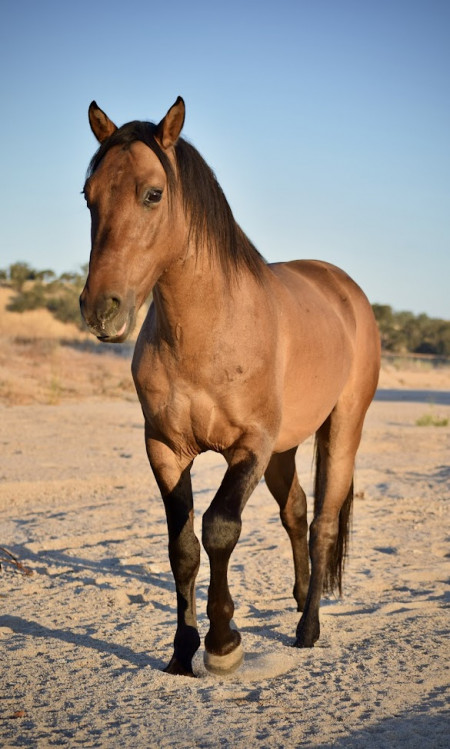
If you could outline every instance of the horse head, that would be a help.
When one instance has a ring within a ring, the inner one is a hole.
[[[132,122],[118,128],[93,101],[89,108],[89,119],[92,131],[101,145],[91,161],[83,191],[91,214],[91,251],[88,276],[80,300],[81,312],[91,332],[104,342],[123,342],[134,327],[137,312],[166,268],[174,261],[185,243],[183,222],[178,218],[177,201],[173,199],[176,171],[175,146],[184,123],[185,109],[183,99],[179,97],[159,124]]]

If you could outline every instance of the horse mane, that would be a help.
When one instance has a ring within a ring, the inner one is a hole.
[[[197,150],[185,139],[179,138],[175,147],[176,158],[183,205],[184,210],[190,221],[189,232],[192,239],[197,242],[206,242],[211,251],[216,257],[226,277],[235,276],[239,270],[246,268],[258,281],[262,280],[265,261],[234,219],[231,209],[214,173]],[[177,187],[176,176],[169,159],[155,138],[157,126],[152,122],[134,121],[122,126],[103,142],[91,160],[87,172],[87,178],[93,174],[108,151],[115,146],[129,148],[133,142],[141,141],[153,151],[163,166],[168,182],[169,198],[174,195]]]

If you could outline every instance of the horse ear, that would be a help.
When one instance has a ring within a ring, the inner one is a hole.
[[[158,125],[156,134],[163,148],[166,149],[176,144],[184,123],[185,115],[185,105],[183,100],[179,95],[176,101]]]
[[[89,107],[89,120],[92,131],[96,138],[101,144],[105,140],[117,130],[116,126],[98,106],[96,102],[92,101]]]

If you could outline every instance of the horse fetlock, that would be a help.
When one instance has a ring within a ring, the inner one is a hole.
[[[229,622],[225,621],[222,621],[216,624],[211,623],[210,629],[205,637],[205,647],[208,652],[223,656],[233,651],[241,642],[241,636],[238,630],[230,627]]]
[[[216,623],[218,627],[221,625],[227,627],[233,616],[234,612],[234,603],[228,592],[225,598],[218,598],[214,600],[210,597],[207,606],[207,614],[210,621]]]
[[[320,625],[318,616],[316,617],[307,619],[305,615],[303,615],[298,625],[296,633],[296,639],[294,643],[294,647],[303,648],[312,648],[320,636]]]
[[[200,646],[200,638],[196,627],[188,625],[184,625],[178,627],[174,640],[174,647],[176,655],[186,653],[189,658],[193,656]]]
[[[306,603],[308,589],[308,585],[304,586],[296,583],[293,588],[293,596],[297,604],[297,611],[301,612],[304,610]]]
[[[168,665],[164,670],[167,673],[177,675],[194,676],[192,668],[192,659],[200,645],[200,638],[196,627],[187,625],[183,625],[178,627],[174,640],[174,653],[171,660]]]

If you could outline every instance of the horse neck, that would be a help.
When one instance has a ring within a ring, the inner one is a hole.
[[[168,340],[176,340],[180,325],[184,330],[197,329],[204,324],[213,325],[226,313],[229,304],[230,282],[217,260],[209,256],[207,247],[196,247],[188,251],[185,257],[174,262],[160,277],[153,290],[153,296],[160,335]]]

